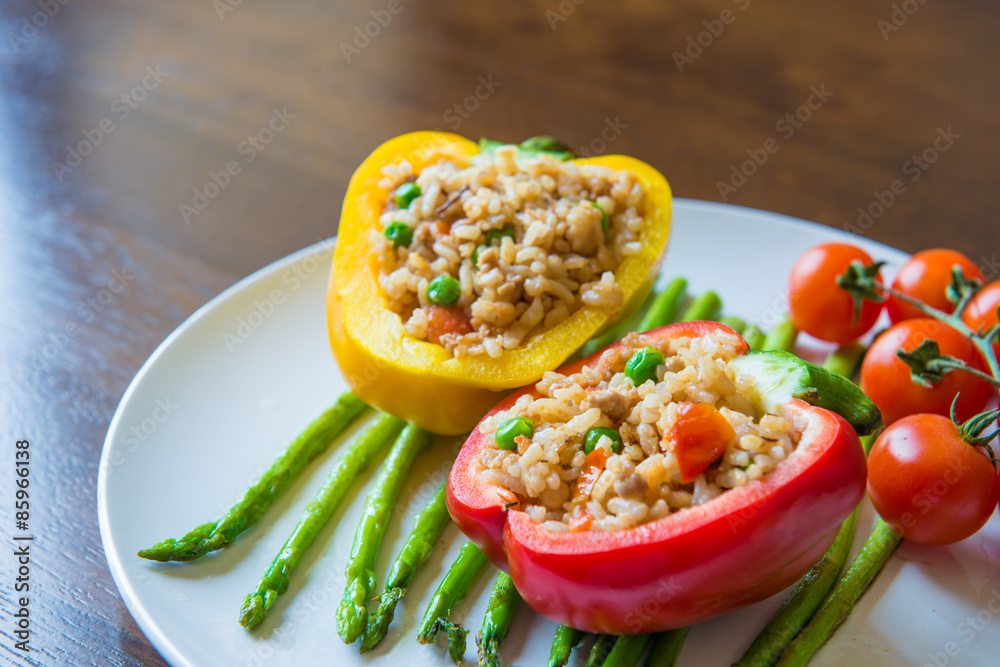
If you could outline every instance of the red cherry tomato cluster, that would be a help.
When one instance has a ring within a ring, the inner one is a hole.
[[[847,244],[829,243],[808,250],[792,269],[789,289],[791,318],[799,329],[821,340],[842,344],[854,341],[870,331],[884,308],[893,325],[874,340],[862,363],[860,385],[881,410],[887,428],[873,445],[868,464],[869,494],[881,517],[907,540],[925,544],[949,544],[969,537],[984,525],[1000,503],[1000,479],[994,462],[983,446],[970,444],[949,417],[953,401],[956,418],[963,422],[983,411],[997,392],[991,383],[963,370],[952,370],[930,388],[913,382],[910,367],[896,354],[899,349],[911,352],[926,339],[936,341],[941,353],[961,361],[988,376],[990,369],[976,345],[964,334],[948,324],[932,318],[893,294],[882,303],[866,300],[858,311],[850,293],[838,286],[837,280],[856,259],[867,267],[874,262],[863,250]],[[950,315],[955,309],[948,297],[953,267],[959,266],[967,279],[986,280],[976,264],[955,250],[935,249],[917,253],[899,269],[890,288]],[[984,332],[997,324],[1000,305],[1000,281],[983,287],[963,310],[962,321],[974,332]],[[1000,357],[1000,344],[993,344],[994,353]]]

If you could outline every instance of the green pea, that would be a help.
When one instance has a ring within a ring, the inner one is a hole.
[[[406,209],[414,199],[421,195],[421,188],[414,182],[409,182],[401,185],[397,188],[394,195],[397,206],[401,209]]]
[[[596,208],[601,212],[601,223],[602,231],[607,231],[609,227],[609,217],[607,213],[595,202],[591,202],[591,205]]]
[[[498,244],[502,243],[502,237],[508,237],[514,240],[515,234],[513,226],[508,224],[501,229],[491,229],[486,232],[486,243],[489,244]]]
[[[534,430],[534,425],[532,421],[525,417],[519,417],[506,421],[495,433],[495,442],[499,448],[513,451],[517,449],[517,444],[514,439],[518,436],[531,437]]]
[[[598,442],[602,436],[606,436],[612,441],[612,449],[615,454],[621,453],[622,447],[622,441],[620,433],[617,429],[609,428],[591,428],[585,433],[584,440],[584,449],[585,453],[590,454],[596,447]]]
[[[431,304],[439,306],[453,306],[458,303],[461,296],[461,287],[459,281],[449,275],[445,274],[433,279],[428,286],[427,291],[427,297]]]
[[[656,382],[656,372],[657,366],[664,364],[665,360],[663,356],[657,349],[650,347],[646,347],[634,353],[627,363],[625,369],[625,373],[633,382],[636,388],[651,379]]]
[[[401,246],[407,247],[411,244],[413,236],[413,230],[406,223],[399,221],[394,221],[383,230],[383,235],[393,243],[393,248],[397,248]]]
[[[481,251],[487,247],[485,246],[477,246],[474,250],[472,254],[472,259],[474,267],[478,267],[479,258]]]

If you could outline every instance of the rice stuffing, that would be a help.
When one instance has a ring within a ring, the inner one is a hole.
[[[494,434],[515,419],[531,420],[530,434],[516,437],[516,449],[485,447],[480,459],[485,479],[503,486],[518,496],[521,510],[552,531],[628,529],[705,502],[766,475],[794,452],[803,426],[787,415],[756,414],[752,401],[754,378],[736,374],[727,362],[740,354],[740,339],[723,331],[702,336],[664,341],[655,344],[663,359],[652,376],[636,385],[625,364],[651,344],[631,333],[620,348],[604,351],[597,363],[569,376],[548,371],[535,387],[540,397],[525,393],[510,409],[488,417],[478,426],[484,434]],[[717,458],[694,479],[684,482],[678,457],[681,423],[693,404],[724,422],[723,430],[728,433]]]
[[[642,250],[645,192],[635,174],[599,166],[562,162],[546,155],[519,158],[516,146],[501,146],[491,154],[480,154],[465,168],[446,160],[425,167],[417,174],[408,162],[383,168],[382,186],[389,194],[378,228],[371,233],[378,260],[378,280],[390,308],[401,316],[408,335],[439,344],[456,357],[478,355],[500,356],[504,350],[518,347],[535,332],[556,326],[584,305],[596,308],[615,319],[622,305],[622,291],[614,276],[623,259]]]

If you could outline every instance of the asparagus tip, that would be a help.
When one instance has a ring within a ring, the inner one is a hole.
[[[364,653],[374,648],[383,640],[387,633],[389,625],[393,619],[395,607],[404,594],[406,589],[396,587],[392,587],[383,592],[380,599],[378,608],[368,619],[362,641],[361,652]]]
[[[267,595],[259,593],[248,594],[244,600],[241,610],[240,623],[246,630],[253,630],[261,624],[267,615],[267,610],[270,605],[267,599]]]
[[[342,605],[337,612],[337,629],[340,636],[346,644],[351,644],[364,634],[365,624],[367,613],[363,606],[359,609],[354,605]]]

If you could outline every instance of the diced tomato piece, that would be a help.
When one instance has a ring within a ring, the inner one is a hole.
[[[679,420],[672,430],[674,450],[683,483],[688,483],[694,480],[715,461],[720,458],[727,448],[736,441],[736,433],[728,421],[712,404],[683,402],[679,409]]]
[[[430,305],[423,309],[428,321],[427,335],[430,342],[441,345],[441,336],[451,333],[464,334],[473,332],[470,318],[462,308],[454,306],[450,307]]]
[[[569,523],[569,527],[570,531],[575,532],[589,530],[593,523],[593,516],[585,510],[580,510],[571,515]]]
[[[577,479],[574,494],[574,499],[580,499],[588,497],[591,493],[598,479],[603,471],[609,456],[603,448],[595,448],[591,453],[586,456],[585,462],[579,477]]]

